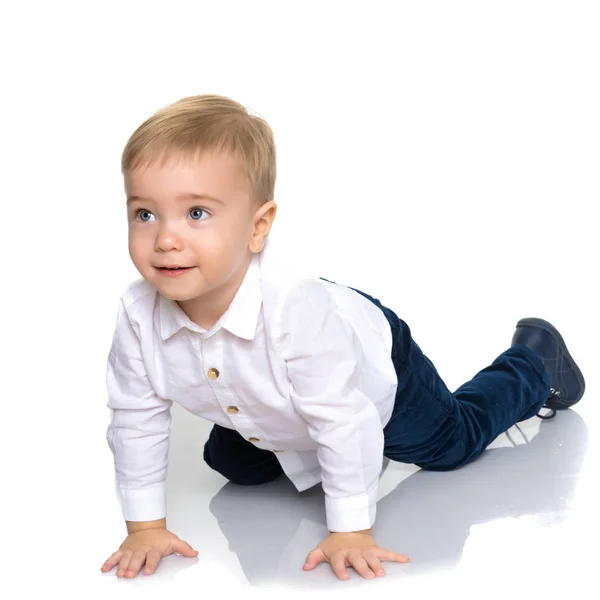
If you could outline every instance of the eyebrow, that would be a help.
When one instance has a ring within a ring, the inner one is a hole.
[[[206,194],[180,194],[174,198],[179,201],[200,200],[207,200],[215,202],[224,205],[225,202],[213,196]],[[133,195],[127,197],[126,205],[129,205],[134,202],[138,201],[145,202],[149,200],[142,198],[138,196]]]

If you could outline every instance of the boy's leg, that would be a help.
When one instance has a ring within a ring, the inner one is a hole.
[[[395,405],[391,419],[385,427],[385,456],[395,461],[411,463],[428,470],[451,470],[464,465],[478,457],[493,440],[516,423],[535,416],[554,393],[553,380],[562,381],[567,359],[571,368],[581,375],[568,353],[560,336],[549,323],[545,333],[536,331],[532,345],[536,352],[525,344],[533,336],[521,327],[513,341],[513,346],[503,353],[488,367],[451,394],[432,364],[412,338],[409,327],[390,309],[382,305],[378,300],[359,290],[350,288],[374,303],[383,311],[391,326],[393,339],[392,357],[398,377],[398,387]],[[578,384],[573,378],[571,384],[571,396],[576,402],[583,392],[584,386],[582,375]],[[521,324],[537,326],[546,322],[525,322]],[[557,409],[567,407],[556,404]],[[548,361],[548,370],[543,362]]]
[[[541,360],[528,348],[523,346],[514,347],[501,354],[490,366],[477,373],[473,379],[460,387],[452,394],[447,388],[431,362],[421,351],[417,344],[411,340],[409,353],[403,365],[398,369],[399,385],[392,417],[385,429],[385,455],[396,461],[412,463],[429,470],[451,470],[464,465],[475,459],[501,434],[518,422],[531,418],[539,412],[549,396],[550,380]],[[403,324],[405,339],[410,336],[407,325]]]
[[[210,467],[234,483],[241,485],[255,485],[272,481],[282,474],[283,470],[274,453],[269,451],[258,448],[243,438],[238,432],[215,424],[204,447],[204,460]]]

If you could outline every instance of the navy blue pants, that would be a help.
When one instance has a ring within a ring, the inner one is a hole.
[[[354,288],[350,288],[371,301],[382,310],[390,324],[393,339],[391,356],[398,378],[398,385],[392,417],[384,429],[384,455],[394,461],[414,464],[426,470],[444,471],[458,468],[476,459],[494,439],[516,423],[532,417],[537,414],[549,396],[550,379],[540,358],[525,346],[516,345],[503,352],[494,362],[451,394],[433,365],[412,338],[409,326],[391,310],[369,295]],[[208,465],[231,481],[243,485],[266,483],[281,475],[283,471],[274,453],[257,448],[234,431],[215,424],[205,446],[204,459]]]

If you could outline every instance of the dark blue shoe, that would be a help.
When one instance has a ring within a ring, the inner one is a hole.
[[[517,328],[512,340],[512,345],[520,344],[528,347],[536,353],[543,361],[551,380],[550,395],[544,406],[552,410],[554,414],[544,417],[538,414],[539,418],[552,418],[558,410],[567,409],[579,401],[585,392],[585,383],[582,373],[571,356],[562,337],[556,328],[548,322],[537,318],[527,318],[520,320],[517,324]]]

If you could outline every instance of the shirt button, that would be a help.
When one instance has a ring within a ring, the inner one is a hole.
[[[210,379],[217,379],[219,376],[219,372],[216,368],[212,368],[208,370],[208,375]]]
[[[226,410],[228,414],[237,414],[239,411],[239,409],[235,406],[228,406]]]
[[[260,439],[255,437],[251,437],[247,439],[251,442],[254,443],[260,442]]]

